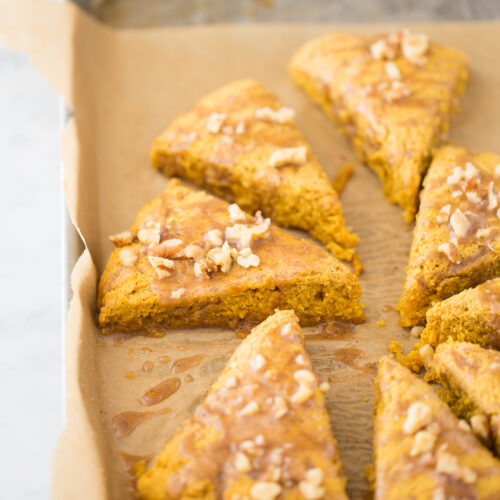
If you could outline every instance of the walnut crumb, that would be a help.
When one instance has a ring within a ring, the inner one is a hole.
[[[116,246],[124,246],[133,243],[134,238],[134,234],[130,231],[128,230],[120,233],[119,233],[109,236],[109,241],[115,245]]]
[[[394,44],[389,42],[388,38],[382,38],[370,45],[370,51],[373,58],[378,60],[391,59],[395,59],[397,52],[397,46]]]
[[[253,356],[250,363],[252,370],[257,371],[258,371],[265,367],[266,363],[266,361],[264,357],[260,354],[255,354],[257,355]]]
[[[276,150],[272,153],[269,159],[269,165],[274,168],[281,167],[287,165],[297,165],[304,164],[307,159],[307,148],[304,146],[300,146],[298,147],[284,148]]]
[[[175,259],[180,257],[182,253],[183,242],[179,239],[168,239],[158,244],[150,246],[148,250],[148,254],[159,257]]]
[[[295,111],[292,109],[287,107],[283,107],[277,110],[272,109],[268,107],[265,107],[256,109],[255,114],[255,118],[282,124],[290,124],[294,122],[295,116]]]
[[[120,251],[119,256],[121,264],[127,267],[129,267],[133,266],[137,262],[138,258],[137,254],[131,249],[129,248],[124,248]]]
[[[416,456],[421,454],[426,453],[432,450],[436,441],[438,433],[438,429],[437,427],[434,429],[430,428],[425,430],[420,430],[415,434],[413,444],[410,452],[410,456]]]
[[[401,79],[401,73],[398,66],[395,62],[391,61],[389,61],[385,63],[385,71],[390,80],[397,80]]]
[[[181,287],[181,288],[172,291],[171,294],[172,298],[175,299],[181,298],[185,293],[186,291],[186,289]]]
[[[481,202],[482,201],[480,197],[476,191],[467,191],[465,194],[466,197],[468,201],[474,205],[479,205]]]
[[[448,205],[443,206],[440,211],[436,218],[436,221],[440,224],[446,223],[450,220],[449,219],[451,212],[451,205],[447,204]]]
[[[237,387],[238,383],[238,378],[237,380],[236,376],[231,376],[226,380],[225,387],[228,388],[233,388]]]
[[[316,500],[323,497],[325,493],[325,489],[321,486],[324,476],[322,469],[318,468],[313,468],[306,471],[304,480],[299,482],[299,488],[301,492],[307,500]]]
[[[259,410],[259,406],[257,402],[253,400],[252,400],[244,407],[239,411],[239,415],[242,416],[247,416],[252,415],[258,412]]]
[[[273,408],[273,412],[274,414],[278,419],[282,417],[288,412],[288,408],[286,402],[282,397],[278,396],[277,395],[274,399]]]
[[[437,472],[448,475],[467,484],[472,484],[477,480],[477,475],[471,468],[464,466],[460,466],[458,462],[458,458],[450,453],[442,449],[439,449],[438,454],[436,468]]]
[[[248,220],[248,216],[236,203],[232,203],[234,204],[229,205],[228,210],[230,218],[232,222],[244,222]]]
[[[217,134],[219,132],[227,117],[228,116],[224,113],[211,113],[208,119],[208,121],[206,127],[207,131],[213,134]]]
[[[409,61],[415,64],[420,65],[425,64],[425,55],[429,48],[429,40],[426,34],[418,34],[404,33],[401,43],[402,52],[405,58]]]
[[[214,247],[218,247],[222,246],[223,242],[223,234],[221,230],[219,229],[215,229],[208,231],[203,237],[204,240],[209,241],[212,245]]]
[[[159,279],[163,279],[171,275],[170,271],[174,268],[175,262],[172,260],[160,257],[148,256],[148,259],[154,270]]]
[[[475,414],[470,419],[470,425],[475,435],[484,440],[488,442],[489,436],[489,425],[487,416],[483,414]]]
[[[252,486],[250,490],[250,495],[253,500],[273,500],[281,493],[282,489],[280,485],[274,482],[264,481],[259,481]]]
[[[407,417],[403,425],[403,432],[407,434],[412,434],[428,424],[432,417],[432,413],[430,407],[426,404],[420,401],[417,401],[411,405],[408,409],[407,413]]]
[[[242,452],[237,452],[235,458],[235,467],[237,471],[242,472],[247,472],[251,470],[251,463],[248,457]]]

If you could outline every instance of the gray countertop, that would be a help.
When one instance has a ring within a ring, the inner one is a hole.
[[[61,300],[62,296],[60,176],[59,171],[59,118],[58,97],[29,64],[27,56],[0,48],[0,161],[2,178],[0,184],[0,222],[4,232],[0,249],[3,264],[1,274],[1,351],[3,372],[0,381],[3,409],[0,419],[0,450],[2,477],[1,498],[32,499],[47,498],[50,480],[51,458],[62,424],[62,372]],[[194,24],[218,22],[288,21],[320,21],[343,22],[398,21],[405,22],[427,20],[500,18],[500,0],[390,0],[382,1],[354,0],[316,0],[307,2],[295,0],[244,0],[240,1],[204,0],[167,1],[153,0],[107,0],[92,2],[100,18],[115,26],[148,26],[162,24]]]

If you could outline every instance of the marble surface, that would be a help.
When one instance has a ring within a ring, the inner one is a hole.
[[[5,50],[0,44],[0,222],[3,232],[0,254],[2,259],[0,295],[2,307],[0,345],[2,373],[0,388],[2,396],[2,411],[0,415],[0,469],[2,473],[1,498],[48,499],[51,471],[51,458],[63,423],[62,283],[61,212],[60,193],[59,106],[58,97],[30,65],[26,55]],[[469,19],[500,17],[500,3],[496,0],[424,0],[418,2],[346,0],[303,2],[292,0],[248,0],[235,3],[216,1],[217,9],[207,10],[207,0],[191,0],[185,2],[150,0],[93,1],[101,18],[117,26],[212,22],[278,20],[343,21]],[[145,5],[158,10],[154,16],[149,15]],[[307,3],[307,13],[302,6]]]

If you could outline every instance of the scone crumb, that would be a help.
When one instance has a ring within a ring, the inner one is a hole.
[[[158,224],[156,227],[143,228],[138,231],[138,238],[141,243],[145,245],[152,245],[160,243],[160,229]]]
[[[276,150],[272,153],[269,159],[269,166],[276,168],[281,167],[287,165],[297,165],[304,164],[307,159],[307,148],[304,146],[297,147],[284,148]]]
[[[250,253],[246,256],[242,256],[240,251],[240,255],[237,258],[237,264],[245,268],[253,267],[257,267],[259,265],[260,261],[259,257],[256,254]]]
[[[120,251],[119,256],[121,264],[127,267],[129,267],[133,266],[137,262],[138,258],[137,254],[131,249],[129,248],[124,248]]]
[[[381,321],[377,321],[376,324],[378,327],[382,327],[386,326],[386,324],[385,320],[379,320]]]
[[[222,246],[223,242],[223,234],[221,230],[219,229],[214,229],[209,231],[204,235],[203,239],[208,241],[215,247],[217,247]]]
[[[413,326],[410,331],[410,335],[415,338],[420,338],[423,328],[422,326]]]
[[[451,206],[452,205],[448,204],[444,206],[443,206],[440,211],[436,218],[436,220],[439,224],[448,223],[451,213]]]
[[[260,354],[255,354],[257,355],[253,356],[250,363],[252,370],[257,371],[258,371],[264,368],[266,364],[266,361],[264,357]]]
[[[461,419],[459,419],[458,426],[461,429],[470,433],[471,429],[469,425],[465,420]]]
[[[432,450],[437,439],[438,429],[431,429],[421,430],[416,433],[414,439],[412,448],[410,452],[410,456],[416,456],[421,454],[426,453]]]

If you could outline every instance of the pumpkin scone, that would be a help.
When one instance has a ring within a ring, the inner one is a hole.
[[[303,344],[303,337],[296,315],[291,311],[279,311],[255,328],[236,350],[224,370],[192,417],[183,424],[166,444],[149,470],[137,480],[138,497],[147,500],[174,499],[234,499],[273,500],[277,498],[295,500],[317,500],[321,498],[336,500],[347,500],[344,477],[335,439],[332,432],[322,392],[328,389],[328,383],[319,383]]]
[[[500,349],[500,277],[481,284],[474,288],[468,289],[443,301],[438,303],[428,310],[426,316],[426,325],[421,334],[419,341],[405,358],[415,370],[422,366],[423,360],[419,350],[423,349],[432,354],[426,346],[428,345],[434,348],[440,344],[450,340],[470,342],[478,344],[484,347],[489,347]]]
[[[346,229],[340,201],[329,180],[304,137],[295,126],[293,110],[284,106],[276,95],[255,80],[247,79],[231,83],[203,97],[192,111],[178,117],[154,143],[151,153],[152,165],[167,175],[183,177],[250,212],[261,210],[265,217],[271,217],[276,225],[306,230],[339,258],[352,262],[356,270],[362,269],[354,253],[357,237]]]
[[[290,61],[289,68],[292,79],[339,125],[341,132],[351,139],[359,158],[374,170],[381,179],[386,198],[404,208],[406,220],[413,220],[418,204],[418,194],[422,178],[429,165],[432,152],[448,129],[451,116],[458,109],[458,99],[465,89],[468,76],[465,55],[429,40],[426,35],[403,31],[379,36],[362,36],[343,34],[330,34],[308,42],[297,51]]]
[[[449,342],[438,346],[429,366],[429,379],[439,381],[448,390],[446,399],[451,402],[456,414],[460,417],[467,419],[474,433],[486,444],[493,447],[500,456],[500,352],[482,348],[475,344],[464,342]]]
[[[442,500],[454,498],[469,498],[479,500],[492,500],[500,497],[500,463],[477,439],[466,422],[460,421],[429,385],[389,356],[381,358],[376,379],[376,401],[374,449],[375,453],[375,500]]]
[[[99,319],[103,332],[153,330],[158,327],[218,327],[243,328],[257,324],[278,309],[295,309],[302,324],[309,325],[330,319],[359,323],[365,319],[359,300],[361,288],[356,276],[334,257],[318,245],[294,237],[274,226],[258,212],[252,217],[244,212],[235,204],[231,205],[202,191],[191,190],[175,179],[170,181],[165,191],[142,209],[130,230],[110,238],[118,247],[111,254],[100,281],[98,291]]]
[[[500,275],[500,156],[490,153],[476,153],[459,147],[447,146],[437,151],[424,182],[419,212],[417,218],[403,293],[398,306],[401,316],[401,326],[411,326],[424,324],[426,311],[436,303],[469,288]]]

